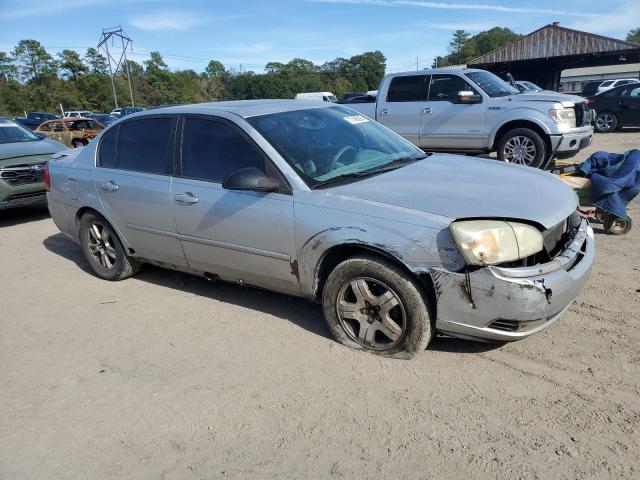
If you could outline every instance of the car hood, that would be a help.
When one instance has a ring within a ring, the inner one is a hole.
[[[68,148],[61,143],[48,139],[25,142],[17,142],[0,144],[0,161],[14,159],[20,162],[22,157],[37,156],[46,156]],[[7,162],[2,162],[5,167]]]
[[[539,101],[562,103],[568,107],[572,104],[580,103],[585,101],[585,98],[575,95],[562,94],[550,91],[544,91],[529,93],[523,93],[505,98],[512,98],[513,100],[524,101],[534,101],[541,102]]]
[[[447,217],[451,220],[466,218],[503,218],[528,220],[538,223],[546,229],[556,225],[569,216],[577,208],[577,197],[575,192],[554,175],[535,169],[496,161],[443,154],[434,154],[427,158],[400,168],[326,190],[326,194],[348,197],[397,206]]]

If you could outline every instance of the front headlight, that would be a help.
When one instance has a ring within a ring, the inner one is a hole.
[[[449,226],[454,239],[468,265],[490,265],[513,261],[525,258],[538,252],[543,249],[543,237],[539,230],[532,226],[520,223],[492,220],[471,220],[454,222]]]
[[[572,108],[563,108],[559,109],[553,109],[549,111],[549,114],[554,121],[559,124],[566,124],[570,127],[576,127],[576,121],[575,110]]]

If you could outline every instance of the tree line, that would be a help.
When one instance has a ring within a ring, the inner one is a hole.
[[[348,92],[376,89],[385,72],[387,59],[379,50],[345,58],[340,58],[318,65],[308,60],[296,58],[287,63],[271,62],[265,65],[265,73],[228,69],[219,61],[211,60],[201,74],[190,69],[171,71],[159,52],[151,52],[148,59],[141,63],[129,60],[114,78],[119,107],[128,106],[130,97],[126,73],[128,67],[135,105],[142,107],[227,100],[265,98],[293,98],[298,92],[319,91],[331,91],[339,97]],[[87,109],[96,112],[108,112],[115,108],[107,59],[96,49],[89,47],[83,55],[67,48],[52,56],[36,39],[21,40],[10,53],[0,51],[0,115],[19,115],[26,111],[39,111],[58,112],[60,103],[66,109]]]

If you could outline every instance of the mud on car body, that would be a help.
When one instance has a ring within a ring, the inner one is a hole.
[[[408,357],[425,348],[436,331],[467,338],[508,341],[523,338],[551,325],[578,294],[589,276],[594,256],[593,237],[585,219],[576,211],[577,199],[573,191],[554,176],[532,168],[481,159],[425,153],[386,128],[348,108],[324,102],[286,101],[242,101],[163,108],[130,116],[112,125],[85,149],[64,152],[49,163],[49,207],[57,227],[80,244],[91,267],[100,278],[117,281],[132,275],[146,262],[170,268],[295,295],[321,302],[327,323],[335,338],[344,344],[388,356]]]

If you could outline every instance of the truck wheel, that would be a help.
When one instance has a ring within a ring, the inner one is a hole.
[[[616,115],[610,112],[604,112],[598,113],[595,121],[595,131],[601,133],[608,133],[613,131],[617,129],[619,123]]]
[[[114,230],[104,218],[92,213],[87,213],[80,219],[79,234],[82,248],[86,259],[97,276],[103,279],[112,281],[125,279],[140,271],[140,262],[127,255]]]
[[[322,299],[324,315],[329,328],[336,339],[345,345],[380,355],[397,358],[411,358],[418,352],[425,350],[433,334],[430,309],[418,286],[407,274],[391,262],[384,259],[368,255],[359,255],[348,259],[341,263],[331,272],[324,286]]]
[[[545,142],[539,134],[533,130],[526,128],[516,128],[507,132],[500,138],[497,148],[497,154],[499,159],[506,162],[529,166],[535,168],[540,168],[544,162],[547,156],[547,150]]]

